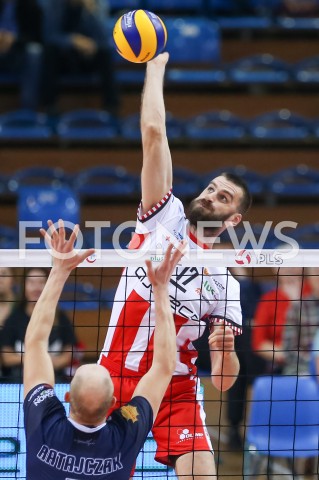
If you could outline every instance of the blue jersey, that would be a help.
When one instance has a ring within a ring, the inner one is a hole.
[[[149,403],[144,397],[135,397],[127,404],[113,412],[111,417],[103,425],[93,428],[80,425],[67,418],[63,404],[56,396],[54,389],[50,385],[41,384],[31,390],[26,397],[24,403],[24,414],[27,448],[27,480],[75,480],[93,478],[101,480],[128,479],[137,456],[145,441],[153,421],[153,412]]]

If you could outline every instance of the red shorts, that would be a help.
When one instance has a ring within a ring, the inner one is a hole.
[[[202,395],[199,391],[199,380],[192,380],[188,378],[180,377],[173,377],[164,397],[152,429],[153,436],[157,446],[155,460],[166,465],[173,466],[170,456],[179,456],[190,452],[199,451],[209,451],[213,452],[211,441],[205,425],[205,414],[202,405]],[[117,402],[114,408],[118,408],[123,404],[129,402],[139,379],[132,377],[120,377],[113,371],[109,369],[114,385],[114,394],[117,398]]]

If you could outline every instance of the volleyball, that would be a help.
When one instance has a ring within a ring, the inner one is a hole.
[[[113,37],[117,51],[122,57],[131,62],[136,63],[144,63],[154,58],[162,52],[166,44],[167,38],[167,30],[162,20],[154,13],[141,9],[128,12],[121,16],[117,21],[113,30]]]

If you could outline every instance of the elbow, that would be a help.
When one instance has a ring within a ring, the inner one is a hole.
[[[172,377],[175,371],[176,367],[176,359],[172,360],[167,362],[165,372],[167,376]]]
[[[153,143],[162,139],[166,136],[165,127],[164,129],[160,122],[156,123],[152,121],[142,121],[141,123],[141,127],[142,137],[144,142],[146,141],[150,143]]]
[[[37,349],[48,349],[48,340],[40,337],[36,334],[38,332],[34,332],[34,334],[31,333],[26,335],[24,341],[24,351],[31,351]]]
[[[176,356],[172,361],[170,367],[170,374],[172,377],[176,369]]]
[[[175,354],[174,358],[171,358],[167,360],[165,371],[165,374],[170,378],[172,377],[175,371],[176,367],[176,356]]]

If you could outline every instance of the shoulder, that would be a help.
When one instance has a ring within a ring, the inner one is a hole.
[[[40,419],[47,415],[58,412],[64,416],[65,416],[65,410],[61,401],[57,397],[54,389],[51,385],[47,384],[40,384],[31,389],[25,397],[23,406],[27,425],[28,418],[36,414],[37,418]]]
[[[129,402],[113,412],[125,423],[130,424],[149,424],[151,429],[153,418],[153,413],[152,408],[150,404],[146,398],[139,396],[137,396],[132,398]]]
[[[225,296],[229,296],[229,292],[231,291],[236,292],[238,295],[240,291],[240,285],[239,281],[235,278],[227,268],[221,267],[219,268],[214,269],[214,278],[217,279],[221,293],[224,293]]]
[[[33,388],[29,391],[25,398],[24,403],[25,404],[33,402],[36,405],[40,403],[47,398],[51,398],[51,397],[55,396],[55,392],[52,386],[48,384],[39,384]]]
[[[138,211],[138,220],[143,223],[151,219],[151,218],[158,217],[160,212],[165,213],[169,211],[170,215],[176,213],[180,214],[178,215],[184,214],[184,207],[180,199],[174,196],[171,189],[166,195],[164,195],[162,199],[146,212],[143,212],[143,208],[142,201],[139,206]]]

